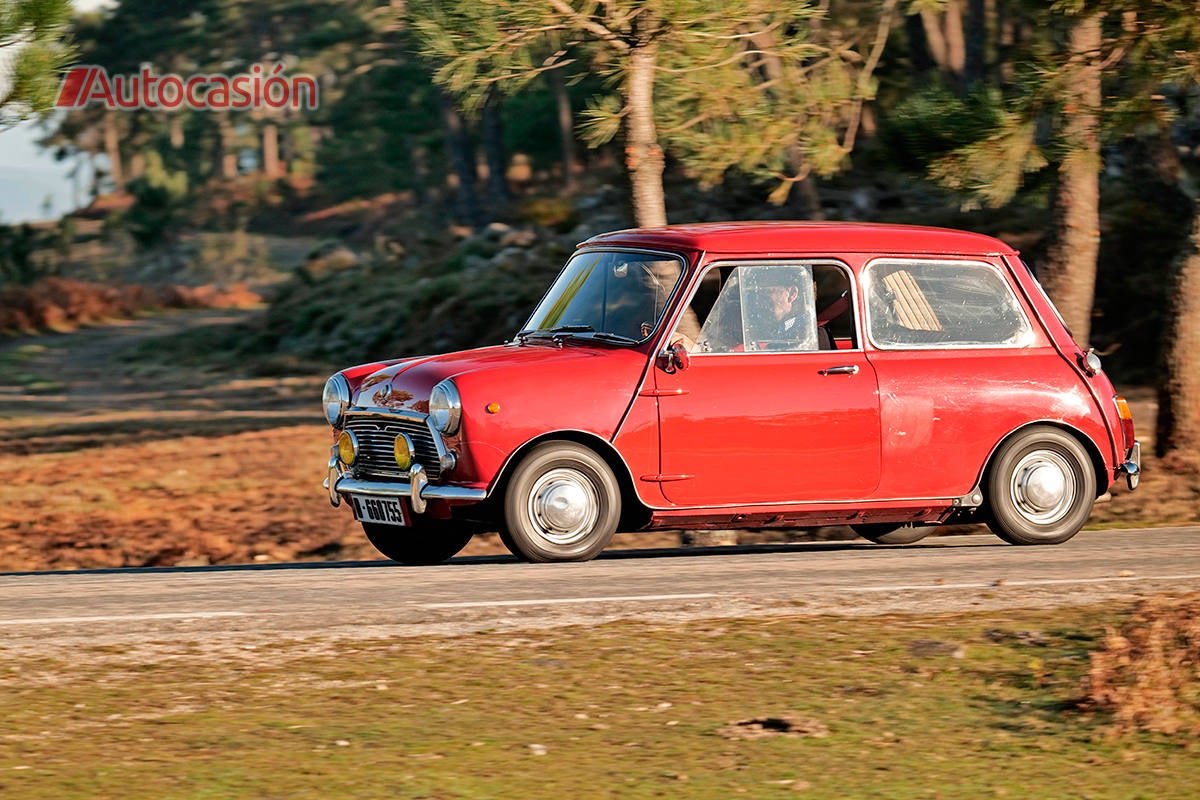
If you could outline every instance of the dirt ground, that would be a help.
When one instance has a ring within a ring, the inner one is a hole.
[[[6,479],[0,484],[0,571],[212,564],[379,558],[345,508],[331,509],[321,486],[331,436],[318,406],[324,376],[246,379],[141,365],[119,358],[131,346],[202,326],[231,324],[254,312],[203,310],[171,313],[83,329],[74,333],[0,342],[0,450]],[[1151,459],[1138,492],[1115,489],[1113,501],[1096,507],[1091,525],[1138,526],[1200,520],[1200,495],[1195,484],[1158,469]],[[1152,431],[1153,399],[1149,390],[1130,391],[1143,442]],[[613,547],[678,545],[680,534],[620,534]],[[504,552],[496,536],[476,537],[466,554]],[[758,534],[743,534],[742,541],[763,541]],[[825,538],[848,533],[824,531]]]

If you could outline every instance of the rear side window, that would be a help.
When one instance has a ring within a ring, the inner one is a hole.
[[[1022,346],[1031,342],[1032,330],[1009,285],[994,267],[980,263],[921,261],[884,261],[870,263],[865,274],[869,331],[874,344],[882,348]]]

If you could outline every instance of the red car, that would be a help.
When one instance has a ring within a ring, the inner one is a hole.
[[[1072,538],[1115,479],[1138,482],[1140,453],[1131,416],[1092,352],[1081,349],[1017,252],[996,239],[962,231],[876,224],[763,222],[684,225],[606,233],[580,244],[520,333],[505,345],[353,366],[330,377],[322,399],[334,436],[326,486],[333,506],[346,502],[379,552],[402,563],[436,563],[460,551],[475,532],[498,529],[513,554],[530,561],[576,561],[594,558],[617,530],[849,526],[871,541],[894,544],[916,541],[940,523],[986,522],[999,537],[1014,544],[1052,544]]]

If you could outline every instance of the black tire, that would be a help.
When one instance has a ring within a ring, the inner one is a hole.
[[[369,523],[361,523],[368,540],[385,557],[403,564],[412,565],[430,565],[442,563],[460,552],[472,538],[472,532],[448,521],[416,518],[412,527],[402,527]]]
[[[1077,439],[1062,430],[1045,426],[1035,426],[1016,434],[1001,446],[994,457],[987,482],[990,517],[988,524],[992,531],[1006,542],[1019,545],[1055,544],[1067,541],[1077,533],[1090,515],[1096,496],[1096,476],[1089,456]]]
[[[573,442],[547,442],[533,448],[516,467],[505,491],[502,539],[515,556],[531,562],[589,561],[601,552],[615,534],[621,515],[621,492],[616,478],[608,464],[594,451]]]
[[[900,545],[914,543],[921,540],[930,534],[934,526],[885,523],[868,523],[864,524],[850,525],[851,529],[860,536],[877,544]]]

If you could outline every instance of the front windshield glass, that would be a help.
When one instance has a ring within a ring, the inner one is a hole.
[[[523,333],[548,332],[599,336],[606,335],[636,342],[644,341],[653,333],[684,270],[683,259],[657,254],[614,251],[590,251],[576,254],[569,262],[527,323]]]

